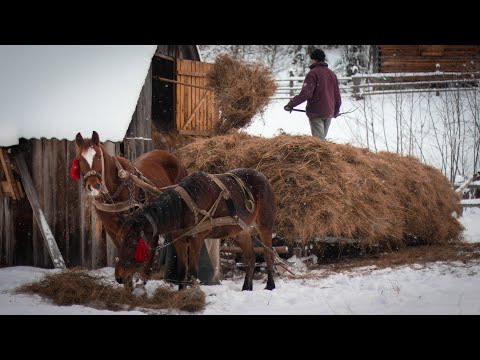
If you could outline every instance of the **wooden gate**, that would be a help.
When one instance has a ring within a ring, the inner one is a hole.
[[[176,126],[178,131],[183,134],[193,134],[198,135],[210,133],[219,117],[219,112],[214,100],[214,92],[206,88],[207,80],[207,73],[213,68],[213,64],[189,60],[177,59],[176,64],[176,74],[177,78],[176,93]]]

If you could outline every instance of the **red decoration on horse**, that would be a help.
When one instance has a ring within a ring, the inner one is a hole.
[[[80,170],[79,159],[77,158],[75,158],[72,163],[71,169],[70,172],[70,177],[77,180],[80,180]]]
[[[142,263],[146,261],[146,260],[150,261],[152,256],[152,254],[149,246],[142,237],[138,240],[138,242],[137,247],[135,253],[135,262]]]

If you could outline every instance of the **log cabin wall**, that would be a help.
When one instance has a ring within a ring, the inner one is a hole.
[[[449,72],[455,72],[478,71],[478,62],[480,62],[480,45],[378,45],[378,72],[384,73],[407,72],[432,72],[436,71]]]

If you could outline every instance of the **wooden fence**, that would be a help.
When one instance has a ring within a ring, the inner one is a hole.
[[[342,94],[348,94],[358,98],[371,95],[394,93],[433,92],[460,91],[470,91],[479,89],[480,76],[480,72],[439,72],[417,73],[383,73],[361,74],[354,75],[350,77],[338,77],[340,90]],[[304,77],[289,77],[276,79],[277,83],[277,90],[272,99],[290,99],[294,96],[299,94],[302,88]]]

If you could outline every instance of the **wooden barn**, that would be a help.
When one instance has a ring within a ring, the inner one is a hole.
[[[38,131],[28,138],[22,137],[18,139],[18,144],[6,145],[0,141],[0,266],[28,265],[48,268],[53,266],[51,253],[45,244],[53,238],[67,267],[80,266],[90,268],[113,266],[116,250],[104,229],[79,182],[70,178],[69,173],[76,149],[74,140],[77,130],[72,122],[70,135],[63,137],[50,136],[52,129]],[[111,155],[121,155],[133,160],[142,154],[153,149],[152,140],[152,128],[199,134],[208,133],[218,116],[213,100],[213,93],[205,89],[206,75],[212,64],[203,63],[196,45],[159,45],[151,47],[152,51],[145,57],[150,63],[143,63],[142,78],[134,81],[142,86],[140,91],[123,100],[137,105],[130,111],[130,121],[125,134],[114,140],[94,127],[81,133],[85,137],[90,137],[93,130],[98,131],[102,141]],[[118,103],[105,101],[99,103],[107,110],[123,104],[119,99]],[[204,268],[213,267],[205,248],[202,253]],[[40,226],[42,215],[47,225],[47,232]],[[34,106],[22,98],[23,107]],[[64,112],[74,114],[75,108],[68,108]],[[86,90],[79,97],[89,97]],[[107,66],[121,68],[114,63]],[[68,124],[68,115],[62,120]],[[106,119],[115,127],[115,121]],[[30,122],[40,121],[31,117]],[[3,128],[4,120],[0,119]]]

